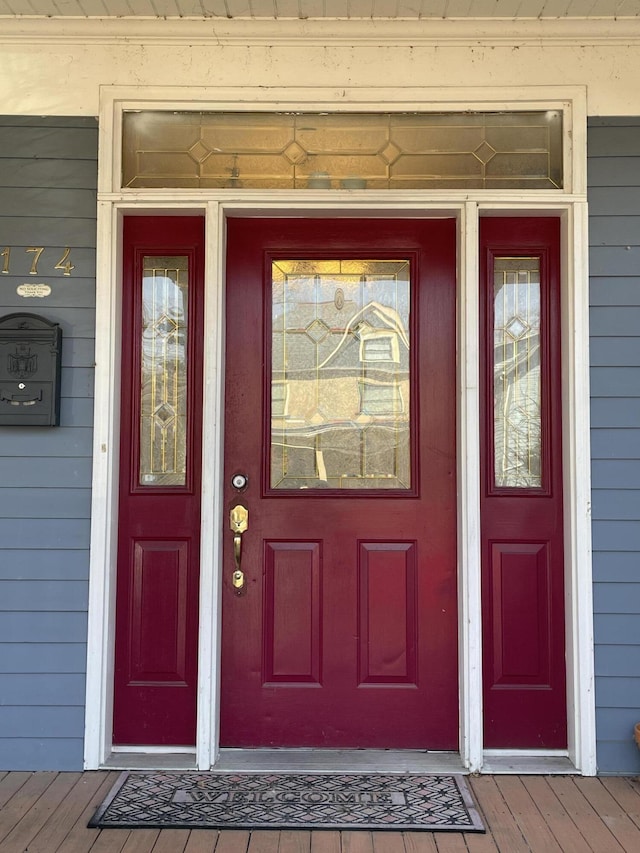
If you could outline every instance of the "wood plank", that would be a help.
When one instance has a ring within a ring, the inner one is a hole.
[[[403,833],[406,853],[437,853],[437,851],[434,834],[426,832],[416,832],[410,831]]]
[[[133,831],[126,829],[111,829],[107,830],[96,830],[97,838],[93,846],[78,848],[78,852],[83,851],[91,849],[91,853],[120,853],[127,842]],[[62,849],[66,852],[66,847]]]
[[[280,832],[277,830],[256,830],[251,832],[249,844],[248,853],[278,853],[280,838]]]
[[[490,832],[485,833],[464,833],[464,837],[469,853],[499,853],[499,849],[496,844]]]
[[[218,839],[220,833],[216,830],[198,830],[191,832],[184,853],[212,853],[215,849]]]
[[[616,801],[598,778],[584,778],[579,777],[574,780],[577,787],[589,802],[600,818],[609,829],[624,850],[640,850],[640,829],[624,812]]]
[[[113,830],[108,833],[102,832],[98,829],[88,828],[87,823],[109,792],[119,775],[116,771],[111,772],[97,771],[94,776],[101,779],[101,783],[75,822],[67,825],[67,834],[56,853],[85,853],[90,849],[98,853],[119,853],[129,835],[129,830]],[[108,839],[109,833],[118,833],[112,837]],[[51,853],[48,849],[45,853]]]
[[[74,826],[79,819],[85,812],[98,791],[102,791],[106,774],[98,772],[82,773],[65,798],[49,817],[41,829],[29,844],[29,853],[50,853],[61,845],[69,833],[69,828]]]
[[[20,850],[29,848],[31,840],[39,833],[49,819],[61,805],[67,795],[81,779],[81,773],[60,773],[53,779],[51,783],[38,799],[22,818],[4,838],[3,845],[10,849]]]
[[[29,772],[18,772],[14,771],[5,775],[0,782],[0,807],[1,809],[28,780],[33,775]]]
[[[342,853],[373,853],[373,844],[371,832],[365,831],[345,831],[341,833],[342,849]]]
[[[467,853],[467,847],[462,833],[437,833],[435,839],[438,853]]]
[[[634,824],[640,827],[640,781],[637,779],[617,777],[602,777],[601,781],[604,786]]]
[[[0,842],[11,832],[13,828],[32,807],[53,782],[58,774],[54,772],[39,772],[31,775],[4,806],[0,814]]]
[[[143,829],[131,831],[122,849],[122,853],[150,853],[154,847],[159,834],[159,830]],[[108,834],[111,830],[105,830],[102,834]]]
[[[183,853],[189,838],[190,830],[186,829],[162,829],[157,841],[153,848],[153,853]]]
[[[530,844],[534,843],[541,846],[549,853],[564,853],[546,824],[535,803],[519,778],[515,776],[502,776],[497,781],[497,785],[504,798],[506,803],[515,819],[520,827],[525,838]]]
[[[311,853],[341,853],[341,834],[337,831],[311,831]]]
[[[405,846],[402,832],[389,831],[379,832],[374,831],[372,834],[373,848],[376,853],[405,853]]]
[[[519,826],[512,814],[496,784],[495,777],[484,776],[475,778],[469,778],[469,782],[476,798],[481,805],[487,829],[491,831],[498,849],[514,853],[529,853],[530,847],[524,839]]]
[[[309,853],[311,846],[311,832],[302,830],[282,830],[280,833],[280,839],[278,853]]]
[[[249,832],[242,830],[225,830],[220,832],[218,842],[214,853],[247,853],[250,836]]]
[[[614,837],[576,785],[574,779],[570,777],[549,777],[550,786],[562,804],[567,813],[571,817],[592,850],[598,853],[605,850],[609,853],[623,850]]]
[[[591,849],[571,818],[566,812],[550,786],[547,778],[538,776],[532,776],[522,778],[523,783],[564,853],[586,853]]]

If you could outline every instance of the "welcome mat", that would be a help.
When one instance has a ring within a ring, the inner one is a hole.
[[[253,774],[190,772],[124,772],[88,825],[92,828],[233,828],[375,829],[484,832],[482,821],[463,777],[407,774]]]

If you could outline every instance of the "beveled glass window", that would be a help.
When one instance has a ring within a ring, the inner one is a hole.
[[[410,269],[408,260],[282,260],[272,263],[270,488],[280,489],[411,489],[410,421]]]
[[[188,258],[184,256],[161,257],[145,256],[144,261],[142,299],[140,442],[140,460],[139,483],[144,486],[184,486],[186,482],[187,365]]]
[[[562,111],[551,111],[436,113],[358,113],[176,112],[152,111],[123,113],[123,188],[409,189],[562,189]]]
[[[541,322],[540,260],[536,257],[496,257],[494,264],[494,432],[495,484],[496,488],[509,487],[538,488],[542,486],[541,463]]]

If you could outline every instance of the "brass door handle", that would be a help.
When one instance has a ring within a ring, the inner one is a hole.
[[[245,579],[244,574],[241,568],[242,546],[242,535],[248,528],[248,511],[246,507],[239,504],[231,509],[230,514],[230,529],[234,534],[233,549],[235,566],[235,570],[232,575],[232,584],[237,594],[241,594],[245,584]]]

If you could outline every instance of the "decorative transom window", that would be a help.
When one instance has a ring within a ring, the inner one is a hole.
[[[563,189],[562,110],[416,113],[208,112],[124,111],[122,187],[128,188],[366,189]]]

